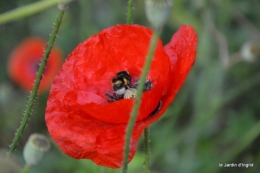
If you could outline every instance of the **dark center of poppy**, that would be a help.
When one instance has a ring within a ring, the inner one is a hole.
[[[31,65],[31,69],[32,73],[36,74],[38,72],[40,65],[42,56],[41,58],[36,57],[38,58],[34,58],[38,60],[33,61]],[[48,68],[48,67],[46,64],[44,71],[43,75],[44,74],[47,72]]]

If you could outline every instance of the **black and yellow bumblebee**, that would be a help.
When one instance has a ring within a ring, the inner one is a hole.
[[[112,78],[112,87],[114,91],[114,93],[105,95],[108,96],[108,102],[113,102],[122,99],[126,99],[135,98],[137,90],[137,87],[139,82],[134,82],[136,83],[132,84],[132,78],[130,74],[126,71],[120,71],[118,72],[117,72],[115,77]],[[149,80],[147,80],[144,87],[144,91],[147,91],[152,89],[152,82]]]
[[[113,90],[114,90],[116,94],[121,95],[123,95],[124,94],[126,90],[130,88],[132,78],[127,71],[119,71],[121,72],[117,72],[115,77],[112,78],[112,82]]]

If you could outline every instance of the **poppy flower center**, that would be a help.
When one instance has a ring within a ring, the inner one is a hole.
[[[38,59],[36,60],[34,60],[31,65],[31,70],[32,74],[36,74],[38,71],[40,66],[41,60],[42,57],[38,58],[38,57],[34,59]],[[48,70],[48,65],[46,65],[44,71],[43,75],[44,74],[46,74]]]

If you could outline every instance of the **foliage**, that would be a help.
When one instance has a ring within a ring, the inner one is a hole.
[[[182,23],[194,26],[199,36],[199,44],[196,62],[188,78],[169,109],[161,119],[150,127],[151,173],[162,173],[203,173],[214,172],[225,173],[260,172],[259,128],[260,114],[260,93],[259,58],[252,63],[243,61],[239,52],[246,41],[260,41],[260,22],[258,18],[260,14],[259,8],[260,2],[256,0],[244,1],[240,0],[234,1],[215,0],[207,1],[175,0],[171,16],[162,33],[163,43],[168,43],[172,35]],[[13,48],[24,39],[31,36],[38,36],[48,39],[52,25],[58,12],[57,8],[53,7],[34,15],[0,25],[0,50],[1,54],[0,63],[0,148],[7,148],[11,142],[14,134],[21,120],[21,116],[25,106],[28,94],[23,91],[10,80],[6,70],[8,59]],[[127,1],[112,0],[102,1],[79,0],[70,4],[63,22],[55,45],[61,48],[65,57],[79,43],[88,37],[104,28],[120,23],[126,23]],[[115,173],[120,171],[97,166],[89,160],[75,160],[66,156],[52,142],[52,148],[46,155],[43,161],[38,165],[32,168],[31,173],[48,173],[68,172],[81,173],[86,172]],[[44,120],[44,111],[48,94],[46,93],[38,96],[35,104],[33,113],[17,149],[16,155],[20,160],[22,166],[24,163],[21,153],[28,137],[31,133],[39,132],[48,135]],[[134,1],[133,22],[143,25],[150,26],[145,16],[143,1]],[[129,167],[129,172],[142,172],[143,152],[143,143],[140,139],[139,149]],[[35,0],[10,0],[0,4],[0,13],[37,1]],[[220,168],[218,163],[255,163],[253,168]]]

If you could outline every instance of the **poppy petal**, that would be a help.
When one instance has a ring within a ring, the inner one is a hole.
[[[71,53],[62,67],[62,69],[57,76],[55,80],[62,81],[61,83],[55,82],[54,87],[58,88],[57,93],[60,88],[70,85],[72,90],[76,95],[76,101],[80,109],[84,111],[91,116],[102,121],[109,123],[127,123],[129,118],[133,103],[133,99],[126,99],[110,103],[107,102],[107,94],[109,90],[112,90],[111,81],[118,71],[127,70],[133,78],[139,78],[146,56],[152,33],[151,29],[138,25],[119,25],[106,29],[91,37],[81,44]],[[165,92],[167,88],[165,84],[167,80],[167,75],[170,70],[170,63],[167,55],[160,40],[159,39],[148,77],[152,81],[153,89],[143,94],[142,103],[137,119],[141,120],[147,117],[157,105],[163,92]],[[67,81],[66,78],[71,78],[71,81]]]
[[[126,125],[119,125],[112,127],[105,130],[97,137],[97,151],[100,155],[100,157],[92,160],[97,163],[102,165],[106,164],[105,166],[113,167],[114,168],[118,168],[122,166],[124,149]],[[129,151],[129,157],[128,161],[130,162],[132,159],[135,153],[136,152],[138,139],[142,133],[143,130],[136,128],[134,128],[133,134],[131,139]]]
[[[171,81],[171,82],[168,89],[166,94],[162,96],[162,105],[159,111],[153,116],[151,116],[144,120],[144,122],[146,125],[145,127],[152,123],[153,122],[159,119],[160,117],[166,110],[173,100],[176,94],[182,85],[186,78],[191,68],[194,63],[196,55],[196,48],[198,43],[198,39],[195,30],[192,28],[194,27],[182,25],[179,29],[172,37],[170,42],[165,46],[165,50],[169,56],[170,57],[171,65],[171,69],[169,81]]]
[[[53,138],[54,141],[59,145],[63,152],[72,157],[78,159],[90,159],[100,165],[107,166],[113,168],[118,168],[122,166],[123,155],[123,151],[125,135],[126,124],[120,125],[109,124],[102,122],[98,121],[84,113],[76,109],[68,108],[65,104],[61,103],[56,103],[56,107],[48,106],[46,110],[46,123],[47,123],[49,132]],[[142,129],[135,128],[132,136],[129,153],[129,162],[133,157],[137,148],[137,141],[140,136],[142,132]]]
[[[165,50],[168,55],[169,55],[171,63],[171,76],[172,74],[171,80],[170,78],[171,83],[168,94],[170,95],[170,102],[171,102],[173,98],[185,80],[189,72],[195,61],[196,53],[196,48],[198,43],[198,39],[195,30],[190,26],[182,25],[179,30],[175,33],[171,39],[170,44],[169,42],[166,46],[165,44]]]

